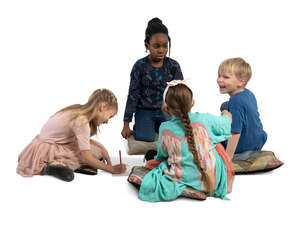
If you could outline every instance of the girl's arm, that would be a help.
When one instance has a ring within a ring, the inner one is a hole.
[[[96,169],[100,169],[111,173],[113,174],[117,174],[124,173],[126,170],[126,166],[125,164],[121,164],[113,166],[112,165],[108,165],[102,162],[97,159],[91,154],[91,150],[84,150],[80,152],[80,155],[83,161],[88,165]]]
[[[130,75],[131,78],[130,81],[129,91],[126,104],[125,110],[124,117],[123,121],[129,124],[132,120],[133,114],[136,110],[136,108],[138,101],[140,97],[141,86],[140,82],[141,76],[137,63],[133,66],[133,68]]]
[[[129,91],[126,104],[124,116],[123,120],[124,122],[123,128],[121,132],[122,137],[126,139],[130,136],[130,129],[129,124],[132,120],[133,114],[136,110],[136,107],[140,97],[140,92],[141,88],[140,81],[140,72],[138,69],[137,62],[133,67],[133,68],[130,75],[131,79],[130,82]]]
[[[111,162],[110,157],[107,150],[106,149],[102,144],[98,142],[93,140],[94,139],[90,139],[90,143],[95,145],[101,149],[102,156],[104,161],[107,161],[105,162],[109,165],[111,165]]]
[[[78,146],[80,150],[79,155],[79,156],[84,163],[96,169],[100,169],[111,173],[116,173],[116,174],[125,172],[126,170],[126,166],[122,164],[123,165],[119,165],[113,166],[109,163],[105,164],[107,163],[102,162],[93,156],[90,149],[91,149],[91,143],[95,144],[101,149],[104,154],[103,156],[109,161],[106,162],[110,162],[109,156],[105,156],[105,151],[107,154],[107,151],[102,149],[105,149],[101,144],[94,141],[90,139],[90,129],[89,124],[86,117],[84,116],[79,116],[72,122],[71,126],[74,133],[76,137]]]
[[[230,158],[231,159],[232,159],[234,154],[240,137],[240,133],[231,132],[232,136],[232,137],[228,139],[227,147],[226,148],[226,152]]]

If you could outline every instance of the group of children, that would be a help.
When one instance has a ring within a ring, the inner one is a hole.
[[[191,109],[194,104],[193,93],[184,79],[179,65],[176,61],[166,56],[171,46],[171,41],[167,28],[160,19],[155,18],[149,21],[146,31],[144,44],[149,55],[139,60],[134,64],[131,74],[129,90],[124,117],[124,124],[121,134],[126,140],[130,134],[129,124],[135,114],[135,140],[153,142],[156,134],[159,130],[157,150],[157,154],[154,159],[147,161],[146,166],[152,170],[144,177],[139,192],[139,198],[146,201],[167,201],[175,199],[180,195],[185,187],[191,187],[208,195],[224,199],[226,194],[231,192],[233,177],[233,173],[231,160],[235,153],[251,150],[261,150],[267,138],[260,120],[255,97],[251,91],[245,88],[251,76],[251,68],[242,58],[229,58],[220,64],[217,81],[221,94],[229,94],[230,100],[222,104],[220,117],[209,114],[192,113]],[[115,174],[125,172],[126,168],[125,164],[112,165],[106,147],[90,138],[97,133],[97,128],[102,124],[107,123],[118,111],[117,97],[108,89],[98,89],[93,92],[87,103],[82,105],[78,104],[69,106],[57,112],[46,122],[41,131],[22,152],[19,156],[18,161],[17,173],[23,176],[44,175],[51,175],[65,181],[71,181],[75,178],[73,171],[84,165],[99,169]]]

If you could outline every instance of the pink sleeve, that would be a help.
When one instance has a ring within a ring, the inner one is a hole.
[[[79,150],[90,150],[90,128],[89,124],[87,120],[84,116],[80,116],[75,119],[74,120],[72,128],[73,131],[77,140],[78,146],[79,146]]]

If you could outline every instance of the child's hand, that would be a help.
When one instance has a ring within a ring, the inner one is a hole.
[[[161,162],[165,161],[167,159],[153,159],[148,161],[147,160],[145,167],[152,170],[153,169],[159,166]]]
[[[112,170],[111,173],[114,174],[118,174],[125,173],[126,171],[126,164],[117,164],[119,165],[112,166]]]
[[[224,109],[221,113],[221,115],[227,115],[230,121],[231,124],[232,122],[232,115],[229,111],[225,110]]]
[[[124,124],[123,129],[121,133],[123,137],[123,138],[127,139],[130,135],[130,130],[129,123],[124,122]]]

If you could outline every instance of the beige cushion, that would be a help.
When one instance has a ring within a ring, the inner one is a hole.
[[[146,154],[146,152],[152,149],[155,150],[157,150],[157,142],[158,136],[156,133],[155,141],[153,142],[149,142],[139,141],[135,140],[133,133],[132,135],[130,135],[128,139],[128,155],[142,155]]]

